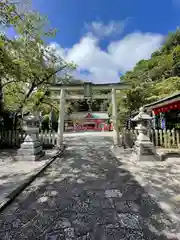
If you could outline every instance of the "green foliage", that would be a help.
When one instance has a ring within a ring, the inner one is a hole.
[[[173,74],[173,76],[179,76],[180,78],[180,45],[179,45],[174,48],[172,53],[173,57],[173,61],[174,65],[172,70]]]
[[[65,82],[67,77],[67,73],[75,68],[75,64],[65,62],[60,56],[56,54],[55,50],[49,48],[44,41],[46,37],[53,37],[56,31],[49,28],[48,22],[46,17],[42,16],[38,13],[32,12],[26,12],[22,14],[17,13],[16,6],[5,0],[0,3],[1,23],[5,25],[14,27],[18,37],[13,39],[9,39],[3,34],[0,35],[0,62],[1,90],[3,90],[5,107],[16,112],[27,111],[42,110],[46,109],[47,111],[53,108],[57,109],[57,102],[51,100],[48,93],[49,85],[55,81],[59,73]],[[64,71],[66,74],[62,74]]]
[[[156,83],[153,87],[154,89],[154,95],[158,95],[158,97],[159,99],[167,96],[170,95],[174,94],[180,91],[180,78],[178,77],[171,77],[169,78],[164,80]]]
[[[167,37],[165,42],[161,50],[162,53],[168,53],[172,52],[172,51],[175,47],[180,46],[180,29],[178,28],[176,32],[170,33],[169,34]]]
[[[146,104],[150,103],[162,98],[180,91],[180,31],[179,29],[174,33],[170,33],[167,38],[162,47],[157,51],[152,54],[150,60],[142,60],[138,62],[132,71],[128,71],[120,80],[131,82],[133,87],[129,90],[123,92],[124,96],[126,100],[122,100],[122,98],[119,93],[118,96],[119,122],[119,127],[125,127],[125,121],[142,106]],[[111,111],[111,106],[109,110]]]

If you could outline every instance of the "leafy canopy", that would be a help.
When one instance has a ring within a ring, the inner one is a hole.
[[[39,108],[39,110],[45,110],[45,105],[56,108],[56,102],[52,101],[49,95],[49,86],[54,82],[59,74],[64,82],[67,78],[67,74],[75,68],[75,63],[68,63],[58,55],[56,54],[55,50],[49,48],[46,44],[46,38],[55,36],[56,30],[49,28],[49,24],[46,17],[42,16],[38,13],[34,12],[24,12],[21,14],[18,13],[15,5],[6,0],[1,2],[0,1],[1,24],[13,27],[17,33],[17,37],[10,39],[4,34],[0,34],[0,67],[1,85],[4,95],[4,101],[5,107],[11,110],[19,112],[24,111],[34,110]]]

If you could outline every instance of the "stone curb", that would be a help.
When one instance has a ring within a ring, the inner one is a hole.
[[[26,179],[25,179],[23,183],[10,193],[8,197],[0,204],[0,213],[7,207],[11,204],[20,193],[24,191],[24,189],[30,185],[39,175],[47,169],[50,164],[56,160],[56,158],[61,157],[66,147],[65,145],[58,149],[55,155],[56,156],[51,157],[43,166],[37,169],[36,173],[35,173]]]

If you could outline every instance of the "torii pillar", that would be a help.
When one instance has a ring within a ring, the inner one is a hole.
[[[120,140],[120,136],[118,124],[118,119],[117,108],[116,93],[116,89],[113,88],[112,91],[112,112],[113,128],[113,134],[114,146],[119,146],[121,145]]]

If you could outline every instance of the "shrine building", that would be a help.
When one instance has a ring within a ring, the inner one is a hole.
[[[65,131],[78,131],[76,132],[83,131],[111,131],[112,129],[112,125],[111,121],[107,112],[75,112],[77,113],[73,113],[69,116],[66,116],[65,119]]]
[[[180,129],[180,93],[177,93],[175,94],[159,100],[150,104],[144,106],[147,110],[148,112],[152,112],[152,114],[154,117],[154,128],[159,129]]]

